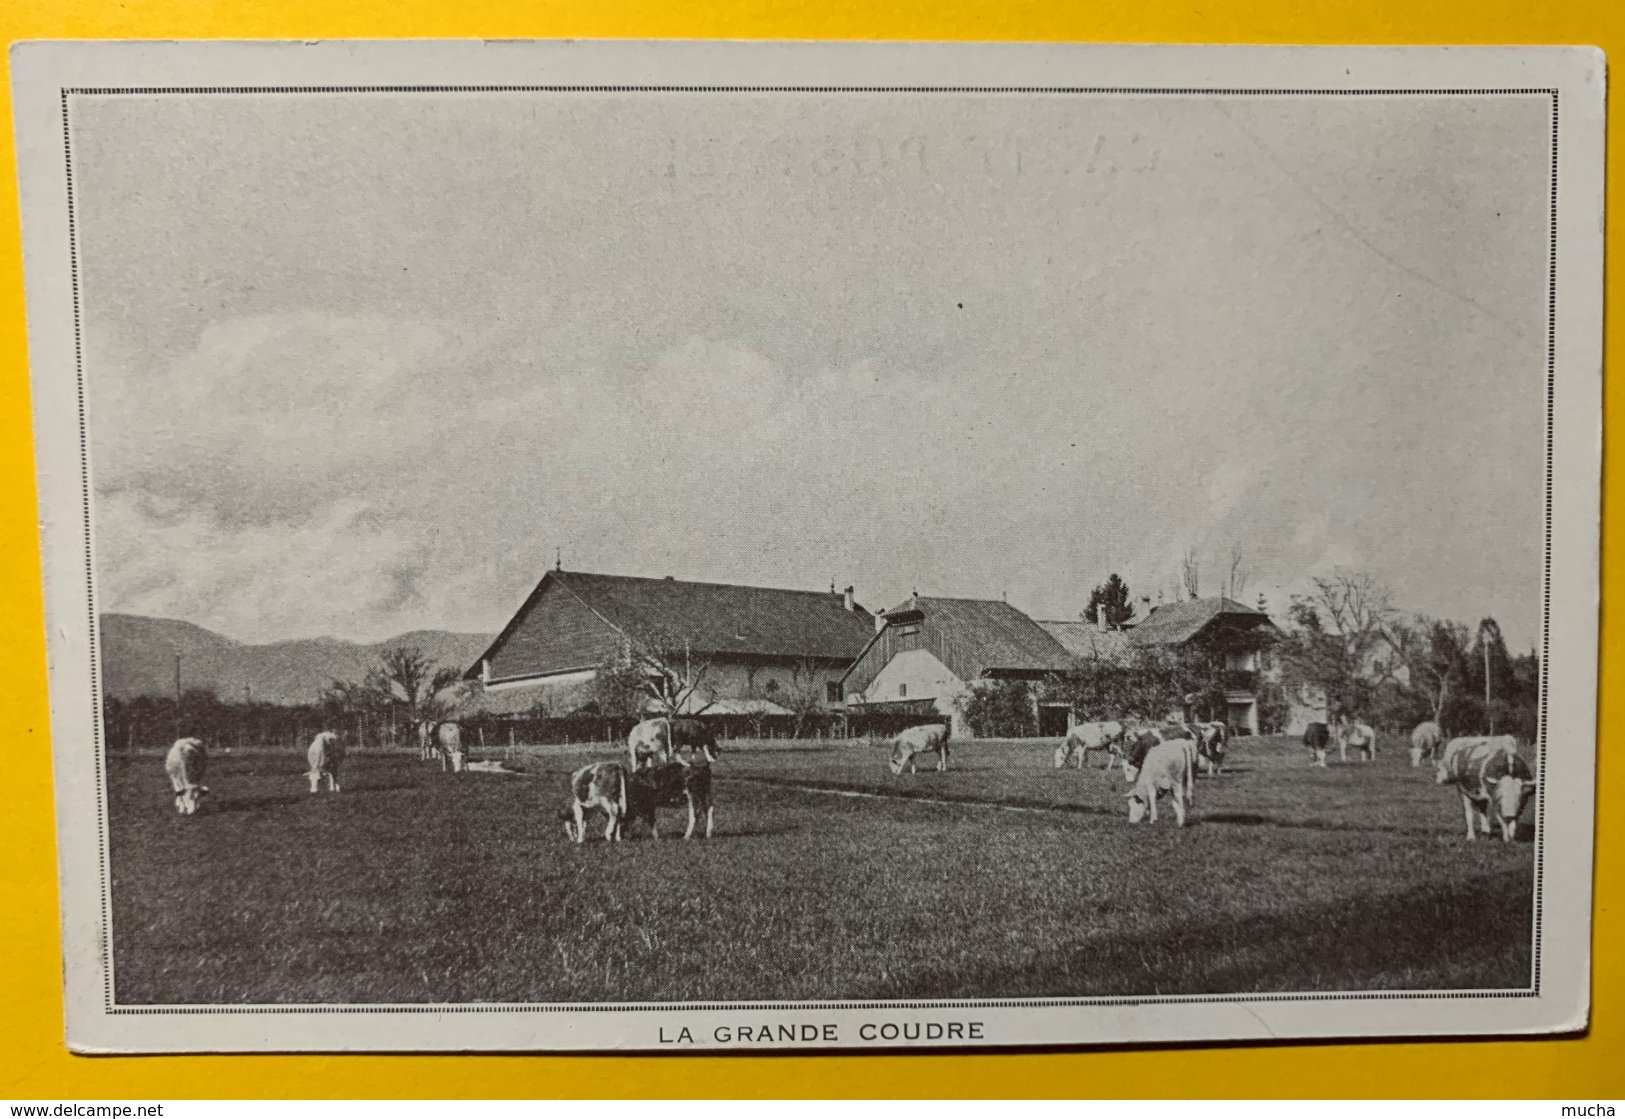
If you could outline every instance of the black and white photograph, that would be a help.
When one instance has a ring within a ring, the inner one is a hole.
[[[1602,56],[1586,49],[1396,49],[466,42],[281,44],[29,44],[13,51],[37,436],[71,1047],[81,1051],[995,1046],[1576,1031],[1586,1024],[1595,717],[1600,437]]]

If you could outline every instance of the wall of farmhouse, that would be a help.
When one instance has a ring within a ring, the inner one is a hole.
[[[756,699],[764,699],[788,707],[795,706],[790,698],[810,679],[822,707],[839,706],[838,694],[832,699],[830,685],[839,683],[846,666],[815,665],[810,668],[791,661],[777,663],[752,663],[714,662],[707,671],[705,683],[701,689],[705,702]]]
[[[907,699],[931,698],[937,711],[952,720],[952,733],[957,736],[969,735],[956,702],[968,690],[967,685],[930,652],[921,648],[898,653],[880,671],[861,695],[865,703],[881,703]]]

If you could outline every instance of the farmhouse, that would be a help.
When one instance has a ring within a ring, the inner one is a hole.
[[[1232,727],[1258,733],[1258,693],[1262,677],[1262,653],[1281,633],[1266,613],[1224,597],[1191,599],[1157,606],[1138,623],[1114,632],[1083,621],[1047,621],[1038,623],[1076,658],[1127,662],[1138,649],[1195,649],[1215,658],[1226,706],[1225,719]]]
[[[557,569],[548,571],[505,627],[463,677],[484,685],[471,710],[485,715],[518,715],[542,706],[552,715],[594,708],[601,668],[665,658],[678,675],[696,683],[680,710],[716,714],[783,713],[812,699],[821,707],[840,704],[839,680],[874,631],[872,615],[855,601],[850,587],[842,594],[584,573]]]
[[[850,709],[862,704],[866,710],[894,708],[924,715],[942,715],[952,719],[952,734],[959,738],[971,733],[958,703],[977,680],[1040,681],[1070,668],[1073,660],[1064,647],[1027,615],[1003,601],[913,596],[905,603],[876,617],[877,630],[842,680],[841,688]],[[1068,723],[1065,705],[1040,706],[1039,733],[1064,734]]]

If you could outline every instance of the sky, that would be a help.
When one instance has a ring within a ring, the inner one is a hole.
[[[919,594],[999,598],[1042,618],[1076,617],[1094,584],[1119,571],[1137,595],[1170,591],[1187,548],[1202,558],[1202,594],[1221,590],[1233,543],[1271,606],[1336,568],[1373,572],[1403,608],[1471,623],[1494,615],[1515,649],[1538,634],[1542,547],[1548,102],[1538,97],[1164,98],[1098,95],[532,93],[134,96],[76,99],[72,127],[100,607],[184,619],[249,642],[329,635],[368,641],[416,628],[497,630],[556,558],[578,570],[815,589],[849,585],[873,609]]]

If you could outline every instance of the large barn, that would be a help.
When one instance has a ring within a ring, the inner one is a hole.
[[[596,700],[595,682],[603,666],[629,663],[635,650],[655,646],[678,651],[691,666],[703,666],[703,681],[682,709],[717,714],[782,713],[791,698],[815,690],[824,706],[840,704],[839,680],[874,632],[874,618],[853,598],[853,590],[817,592],[575,572],[549,570],[501,632],[463,677],[483,684],[476,708],[485,715],[520,715],[541,706],[551,715],[591,709]]]
[[[954,736],[971,734],[958,703],[978,680],[1040,681],[1069,669],[1073,661],[1066,649],[1026,614],[1002,601],[913,596],[903,604],[880,615],[880,627],[845,676],[841,686],[849,708],[882,711],[888,708],[950,717]],[[1065,705],[1039,710],[1040,733],[1064,734],[1068,723]]]

